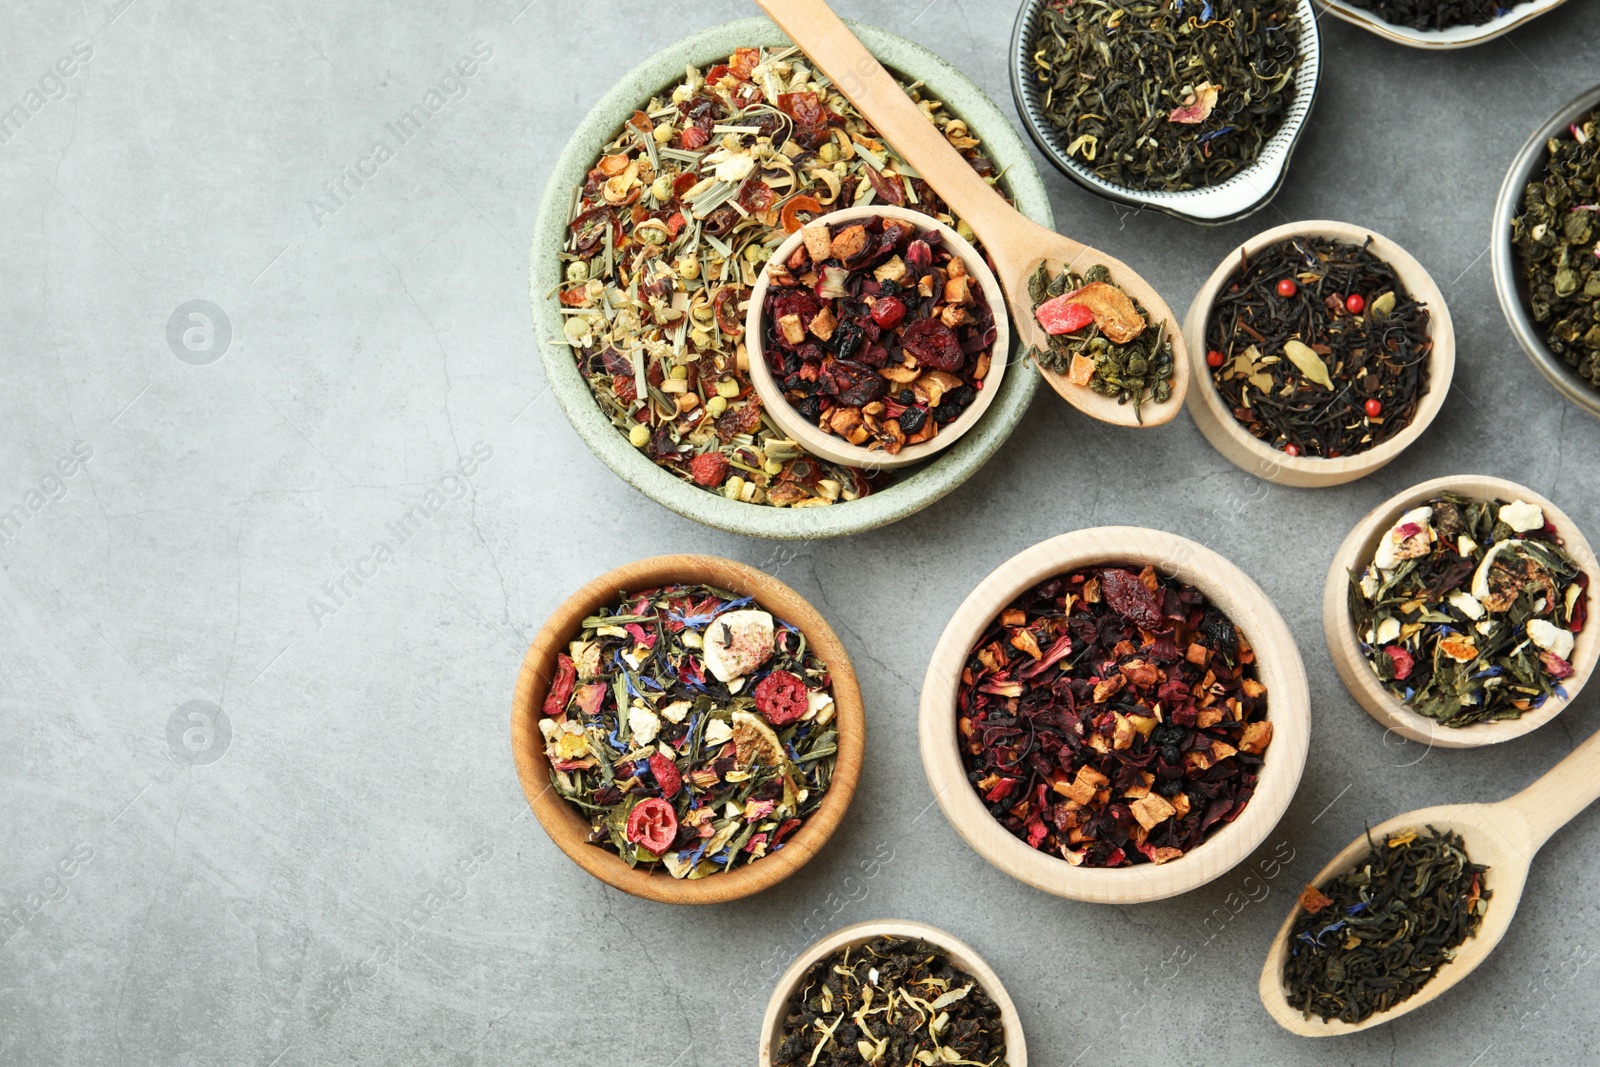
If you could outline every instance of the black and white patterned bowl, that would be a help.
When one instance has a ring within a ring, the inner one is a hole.
[[[1085,188],[1109,200],[1138,207],[1148,207],[1200,225],[1218,225],[1243,218],[1263,208],[1278,192],[1286,177],[1290,159],[1309,116],[1320,82],[1322,47],[1316,12],[1311,0],[1297,0],[1302,62],[1295,81],[1295,98],[1285,121],[1253,165],[1226,181],[1213,186],[1175,192],[1137,190],[1105,181],[1066,153],[1066,144],[1041,109],[1037,82],[1031,70],[1029,46],[1047,0],[1025,0],[1014,26],[1011,48],[1011,81],[1014,98],[1025,127],[1042,154],[1061,172]]]

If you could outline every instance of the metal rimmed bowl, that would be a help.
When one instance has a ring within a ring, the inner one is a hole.
[[[704,66],[725,60],[736,47],[784,47],[790,42],[771,21],[760,17],[727,23],[690,36],[645,61],[626,76],[593,107],[568,142],[548,180],[530,247],[530,309],[546,381],[558,404],[585,444],[624,481],[669,509],[706,525],[751,536],[786,539],[826,538],[863,532],[903,519],[937,501],[974,474],[999,448],[1022,418],[1040,383],[1038,374],[1008,374],[982,423],[935,459],[899,475],[895,483],[858,500],[796,510],[733,501],[693,485],[651,462],[602,412],[562,337],[562,318],[553,295],[562,279],[561,252],[573,190],[635,109],[682,78],[686,65]],[[887,31],[854,22],[851,28],[878,58],[905,79],[920,81],[952,114],[962,116],[1004,178],[1004,190],[1023,214],[1049,228],[1054,226],[1048,195],[1024,143],[992,101],[967,76],[930,51]]]
[[[1497,38],[1561,5],[1566,0],[1538,0],[1512,8],[1481,26],[1460,26],[1442,30],[1418,30],[1386,22],[1373,13],[1341,0],[1324,0],[1325,9],[1336,17],[1393,42],[1415,48],[1431,50],[1447,50],[1469,47]]]
[[[1104,527],[1066,533],[1024,549],[988,575],[958,607],[936,645],[922,687],[919,716],[919,743],[924,772],[941,810],[967,844],[991,864],[1020,881],[1061,897],[1089,902],[1123,904],[1155,901],[1187,892],[1222,876],[1262,844],[1284,814],[1301,780],[1310,739],[1310,696],[1305,669],[1291,631],[1265,592],[1231,561],[1195,542],[1163,531],[1133,527]],[[1167,863],[1108,868],[1076,867],[1060,856],[1037,850],[1008,831],[992,814],[968,777],[960,748],[957,707],[965,663],[983,632],[1019,594],[1052,577],[1108,563],[1148,564],[1197,588],[1244,632],[1255,652],[1260,681],[1268,688],[1268,718],[1274,730],[1254,793],[1241,815],[1184,855]]]
[[[1532,134],[1513,160],[1499,192],[1493,217],[1491,247],[1492,276],[1500,307],[1518,343],[1540,372],[1565,396],[1590,414],[1600,416],[1600,393],[1546,346],[1542,330],[1531,316],[1526,285],[1521,277],[1521,266],[1512,243],[1512,224],[1520,209],[1524,188],[1542,172],[1548,161],[1548,140],[1566,132],[1568,126],[1600,107],[1600,86],[1595,86],[1568,102]]]
[[[1030,62],[1029,44],[1035,35],[1040,15],[1048,0],[1026,0],[1018,16],[1011,40],[1011,82],[1014,99],[1027,131],[1043,155],[1065,175],[1088,190],[1114,202],[1155,209],[1193,223],[1214,226],[1238,220],[1263,208],[1278,192],[1286,177],[1290,159],[1310,114],[1320,81],[1322,48],[1316,10],[1310,0],[1297,0],[1302,62],[1295,81],[1295,98],[1281,128],[1269,139],[1260,157],[1247,169],[1219,185],[1177,192],[1135,190],[1105,181],[1068,155],[1056,129],[1043,114]]]

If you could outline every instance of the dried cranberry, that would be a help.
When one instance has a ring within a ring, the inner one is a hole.
[[[649,757],[649,766],[663,797],[670,799],[677,794],[682,784],[682,775],[674,762],[658,751]]]
[[[626,839],[656,854],[664,852],[671,846],[678,832],[678,820],[673,806],[665,800],[658,798],[647,798],[639,802],[629,814],[626,825]]]
[[[820,380],[822,392],[831,396],[836,396],[842,405],[859,406],[878,398],[886,391],[887,383],[871,366],[853,361],[838,359],[824,369]]]
[[[958,371],[965,360],[965,356],[953,331],[942,322],[935,319],[919,319],[907,328],[902,337],[902,347],[922,365],[946,372]]]
[[[1164,623],[1159,601],[1137,576],[1121,569],[1107,569],[1101,573],[1101,590],[1109,606],[1121,616],[1136,625],[1152,631],[1161,627]]]
[[[880,299],[874,304],[871,313],[872,320],[884,328],[892,328],[899,324],[904,318],[906,313],[905,303],[896,297],[891,296]]]
[[[773,670],[756,686],[753,692],[757,708],[768,723],[776,727],[784,726],[799,719],[808,709],[807,686],[798,676],[783,670]]]

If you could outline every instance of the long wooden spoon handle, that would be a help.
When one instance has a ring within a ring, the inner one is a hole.
[[[830,8],[823,0],[756,0],[758,4],[833,82],[868,120],[945,200],[956,216],[965,220],[992,248],[1007,230],[1033,226],[981,178]]]
[[[1506,807],[1516,810],[1525,820],[1531,832],[1534,848],[1541,846],[1550,836],[1600,797],[1600,732],[1596,732],[1576,748],[1551,770],[1522,791],[1501,803]]]

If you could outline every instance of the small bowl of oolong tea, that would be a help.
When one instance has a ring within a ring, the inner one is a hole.
[[[519,673],[513,701],[512,746],[520,782],[536,815],[555,843],[582,868],[619,890],[666,903],[700,904],[739,899],[776,883],[806,863],[837,827],[850,803],[862,762],[865,723],[859,688],[844,648],[822,617],[791,588],[753,567],[712,556],[677,555],[642,560],[602,574],[565,601],[536,636]]]
[[[1393,460],[1428,428],[1448,396],[1455,365],[1455,333],[1442,293],[1422,265],[1392,241],[1363,228],[1335,221],[1311,221],[1281,225],[1256,235],[1225,257],[1192,301],[1183,327],[1195,380],[1186,405],[1199,430],[1220,453],[1242,469],[1274,483],[1300,487],[1332,486],[1364,477]]]
[[[1027,1053],[1018,1012],[996,974],[971,947],[940,929],[908,920],[876,920],[843,927],[806,948],[779,979],[762,1021],[759,1067],[810,1067],[814,1065],[969,1064],[985,1067],[1027,1067]]]
[[[1158,210],[1200,224],[1221,224],[1249,215],[1269,202],[1281,186],[1317,91],[1321,62],[1321,42],[1312,0],[1158,0],[1148,3],[1027,0],[1012,31],[1012,91],[1025,126],[1042,153],[1069,178],[1105,199]]]
[[[882,204],[839,210],[807,221],[772,253],[755,284],[747,315],[746,337],[752,381],[769,418],[809,453],[851,467],[886,470],[926,461],[976,426],[999,390],[1011,344],[1004,294],[982,255],[952,228],[919,212]]]
[[[1335,555],[1324,591],[1324,632],[1335,666],[1350,693],[1377,721],[1407,739],[1444,748],[1476,747],[1517,738],[1553,719],[1578,695],[1600,658],[1600,634],[1590,620],[1592,590],[1600,573],[1588,541],[1558,506],[1528,488],[1499,479],[1461,475],[1422,483],[1386,501],[1357,524]]]
[[[1223,557],[1182,537],[1137,527],[1081,530],[1034,545],[1000,566],[960,605],[937,644],[921,691],[920,744],[925,774],[946,816],[973,849],[1004,872],[1047,892],[1090,902],[1133,904],[1189,891],[1225,873],[1264,841],[1286,808],[1303,770],[1309,736],[1309,696],[1303,666],[1286,624],[1260,588]]]
[[[1545,377],[1564,395],[1589,413],[1600,415],[1600,260],[1594,252],[1600,241],[1600,90],[1599,86],[1574,99],[1537,130],[1513,161],[1500,191],[1494,218],[1492,257],[1493,276],[1501,308],[1521,347]]]

